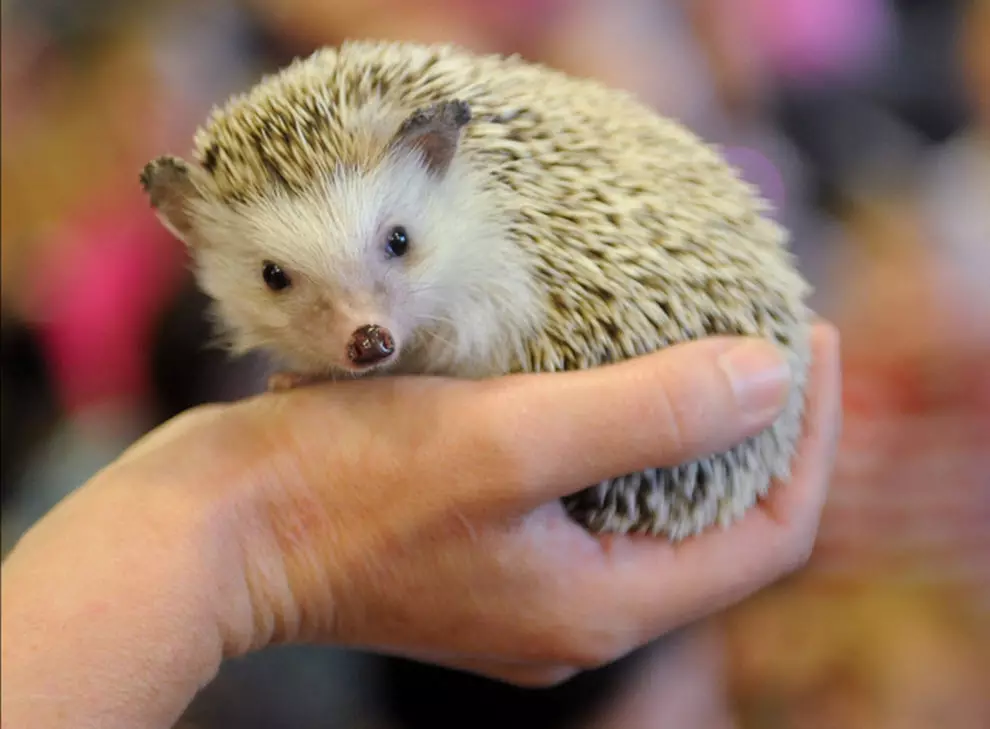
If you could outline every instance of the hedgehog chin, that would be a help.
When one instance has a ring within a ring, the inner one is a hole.
[[[356,375],[384,374],[395,367],[398,354],[398,350],[397,352],[386,360],[378,363],[361,366],[358,366],[348,363],[343,366],[350,373]]]

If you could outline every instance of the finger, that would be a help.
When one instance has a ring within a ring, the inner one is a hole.
[[[517,489],[523,498],[539,504],[611,477],[650,468],[672,466],[727,449],[771,424],[786,402],[791,378],[783,352],[766,340],[719,337],[681,345],[619,364],[576,372],[503,378],[486,383],[485,389],[472,391],[471,415],[481,414],[476,420],[494,432],[482,454],[473,450],[471,458],[486,457],[493,460],[488,471]],[[471,436],[471,419],[465,427]]]
[[[795,467],[790,482],[771,490],[762,506],[762,511],[784,529],[813,536],[817,533],[817,525],[824,507],[840,440],[842,425],[842,376],[840,343],[837,331],[830,325],[822,324],[816,327],[813,354],[819,361],[821,385],[813,379],[809,386],[813,389],[820,386],[819,394],[811,393],[811,410],[816,406],[815,398],[819,397],[821,412],[817,419],[811,412],[806,419],[806,431],[802,441],[808,449],[807,456],[800,449],[795,459]],[[805,484],[809,487],[803,490],[800,486]]]
[[[586,588],[589,594],[616,594],[636,613],[634,621],[645,627],[644,640],[734,603],[799,566],[808,557],[827,492],[841,422],[840,375],[837,334],[830,326],[817,326],[813,336],[813,365],[808,387],[805,433],[799,446],[790,483],[775,485],[768,501],[725,530],[715,530],[673,546],[649,537],[608,540],[597,565],[587,565],[584,574],[592,576]]]
[[[576,668],[557,664],[521,662],[470,656],[465,656],[450,653],[412,650],[397,652],[393,654],[419,662],[466,672],[524,687],[546,687],[561,683],[571,678],[580,671]]]

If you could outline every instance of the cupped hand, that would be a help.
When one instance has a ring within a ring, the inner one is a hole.
[[[549,375],[524,375],[474,382],[419,377],[321,385],[190,411],[149,435],[55,510],[25,538],[3,571],[6,584],[19,551],[21,564],[46,543],[77,551],[64,575],[102,567],[82,555],[88,539],[130,571],[130,584],[156,585],[146,602],[173,606],[156,640],[192,633],[220,659],[281,642],[324,642],[410,656],[526,685],[554,684],[580,670],[609,663],[661,634],[740,599],[802,564],[811,550],[831,468],[840,419],[837,335],[828,325],[817,325],[805,431],[790,481],[773,489],[769,498],[734,525],[674,544],[655,537],[594,537],[567,517],[557,498],[613,475],[683,462],[729,447],[769,425],[784,404],[789,383],[786,368],[770,344],[746,340],[712,339],[591,371]]]
[[[602,370],[547,377],[521,375],[477,384],[423,378],[320,386],[190,414],[131,453],[131,467],[152,471],[181,451],[188,480],[219,516],[218,541],[239,544],[245,591],[234,600],[245,605],[239,621],[222,615],[229,652],[241,652],[277,641],[322,640],[419,656],[525,682],[552,681],[609,661],[685,621],[737,599],[803,562],[811,548],[826,484],[838,413],[834,335],[817,329],[808,429],[792,482],[736,526],[676,545],[654,538],[595,538],[568,519],[556,498],[609,476],[651,466],[675,464],[723,449],[766,426],[783,403],[787,385],[782,364],[756,375],[750,384],[752,409],[735,393],[726,372],[726,354],[739,356],[738,371],[769,355],[762,344],[710,341]]]

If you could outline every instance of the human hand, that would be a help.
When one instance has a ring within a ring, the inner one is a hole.
[[[593,537],[570,521],[555,498],[612,475],[654,465],[671,465],[721,450],[768,425],[783,402],[784,382],[766,382],[762,413],[750,417],[738,408],[716,357],[727,342],[712,342],[669,350],[654,362],[625,363],[613,371],[573,373],[551,382],[529,376],[478,383],[404,382],[370,397],[367,391],[322,389],[332,406],[297,391],[286,410],[301,420],[279,432],[314,432],[332,411],[341,421],[327,426],[361,438],[348,448],[361,455],[339,482],[356,491],[346,501],[363,504],[360,514],[340,513],[343,493],[320,490],[311,513],[322,512],[326,520],[310,522],[303,532],[322,546],[320,553],[305,551],[284,582],[314,602],[293,606],[302,615],[321,615],[326,623],[305,628],[306,618],[290,616],[295,629],[340,644],[365,646],[525,684],[547,685],[613,660],[664,632],[733,602],[801,564],[811,549],[825,492],[839,421],[837,342],[832,330],[820,325],[815,332],[815,369],[810,387],[809,428],[794,471],[794,479],[737,526],[677,545],[649,537]],[[326,452],[321,441],[295,437],[299,450],[291,460],[316,469],[304,478],[307,501],[339,456]],[[295,513],[286,505],[299,496],[281,490],[261,510],[274,515]],[[300,534],[299,527],[273,517],[272,532]],[[264,636],[260,641],[294,639],[291,631]],[[339,580],[322,575],[326,564],[338,565]],[[285,620],[280,607],[268,619]]]
[[[152,433],[55,510],[25,538],[4,567],[4,658],[29,651],[24,640],[7,640],[10,618],[56,594],[62,623],[83,621],[89,635],[110,604],[113,640],[142,640],[146,654],[138,670],[151,671],[149,651],[168,649],[168,660],[142,686],[161,717],[169,717],[168,696],[182,708],[221,660],[279,642],[323,642],[406,655],[528,685],[545,685],[608,662],[671,629],[737,601],[804,562],[813,544],[836,441],[840,414],[837,339],[831,327],[815,329],[807,431],[791,479],[734,526],[674,545],[655,538],[594,538],[567,517],[556,498],[618,473],[681,462],[724,449],[769,425],[784,403],[787,384],[775,356],[756,373],[748,409],[734,394],[718,356],[733,348],[754,357],[774,354],[769,345],[710,339],[601,369],[555,375],[524,375],[479,382],[404,377],[319,386],[192,410]],[[108,662],[104,651],[101,677],[136,681],[120,654]],[[73,684],[81,697],[100,693],[97,685],[84,692],[86,671],[76,665]],[[9,585],[29,571],[37,588],[25,587],[8,601]],[[105,611],[73,614],[71,600]]]

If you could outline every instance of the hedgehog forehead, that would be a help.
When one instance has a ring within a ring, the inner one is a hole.
[[[454,47],[348,41],[338,49],[324,48],[297,60],[214,109],[206,123],[194,135],[195,160],[212,175],[217,194],[226,202],[256,199],[275,188],[299,190],[333,167],[367,167],[380,161],[392,136],[407,116],[421,106],[461,93],[472,69]]]
[[[196,136],[195,155],[197,162],[212,176],[216,191],[224,202],[246,202],[280,192],[303,193],[328,175],[335,175],[342,171],[373,168],[384,160],[391,139],[408,112],[385,103],[379,96],[372,94],[358,102],[339,104],[330,95],[329,88],[304,90],[288,88],[278,94],[252,95],[234,100],[223,110],[216,112]]]
[[[259,254],[319,281],[340,282],[345,279],[357,284],[370,275],[372,265],[383,248],[387,231],[393,225],[415,228],[435,203],[427,178],[417,158],[411,154],[386,158],[379,164],[366,168],[352,167],[314,178],[306,187],[292,193],[276,190],[246,202],[225,206],[227,212],[217,220],[220,230],[212,230],[212,235],[227,235],[247,245],[250,255]]]

